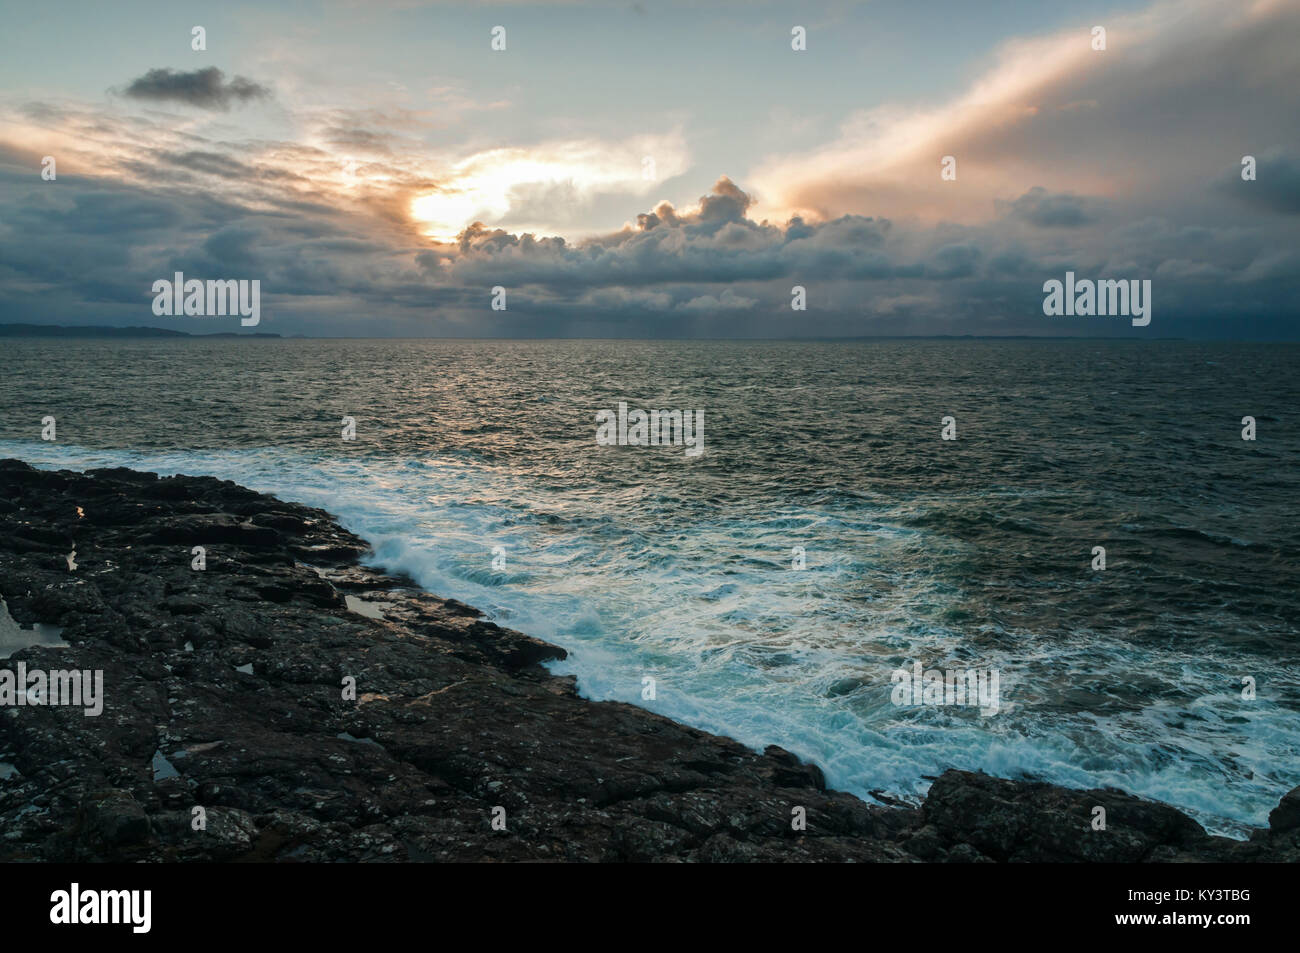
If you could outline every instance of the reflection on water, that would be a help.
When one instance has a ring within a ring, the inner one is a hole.
[[[62,627],[48,624],[37,623],[29,628],[22,627],[13,619],[4,600],[0,597],[0,659],[8,659],[14,654],[28,647],[39,645],[54,647],[65,647],[68,643],[61,640]]]

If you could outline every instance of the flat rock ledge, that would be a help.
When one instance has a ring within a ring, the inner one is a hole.
[[[566,656],[563,649],[485,621],[477,610],[360,565],[369,548],[321,510],[293,504],[209,477],[165,477],[123,469],[48,472],[7,459],[0,462],[0,593],[17,623],[58,625],[65,644],[31,645],[0,661],[0,669],[104,671],[103,714],[52,705],[0,707],[0,861],[87,861],[1295,861],[1300,858],[1300,788],[1285,796],[1265,829],[1243,842],[1211,836],[1180,811],[1113,790],[1080,791],[953,770],[936,779],[921,807],[872,806],[849,794],[826,790],[821,770],[774,746],[761,753],[627,704],[586,701],[539,663]],[[1105,807],[1107,830],[1092,830],[1093,807]],[[191,569],[194,546],[205,547],[206,569]],[[791,829],[795,807],[806,813],[806,830]],[[343,698],[346,678],[355,679],[355,700]],[[348,597],[366,600],[365,614],[349,608]]]

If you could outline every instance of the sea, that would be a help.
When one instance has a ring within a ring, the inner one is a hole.
[[[775,743],[822,767],[830,785],[870,800],[918,802],[935,776],[951,767],[1084,788],[1113,787],[1180,807],[1214,832],[1243,838],[1300,778],[1300,345],[1127,340],[535,341],[196,338],[103,340],[7,339],[0,343],[0,453],[45,468],[130,467],[164,473],[209,474],[328,511],[374,546],[371,564],[407,574],[428,591],[476,605],[495,621],[567,648],[554,672],[574,675],[584,697],[628,702],[760,749]],[[703,420],[703,449],[598,442],[598,420],[615,418],[624,411],[681,411]],[[899,699],[897,672],[997,673],[998,710]]]

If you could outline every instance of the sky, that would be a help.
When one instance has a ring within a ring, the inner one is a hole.
[[[762,338],[956,334],[1300,340],[1300,0],[772,2],[463,3],[410,0],[300,3],[0,2],[0,321],[339,336]],[[181,272],[187,279],[258,280],[261,323],[249,329],[230,316],[156,316],[153,284]],[[1045,315],[1045,281],[1150,281],[1150,324],[1135,327],[1127,316]]]

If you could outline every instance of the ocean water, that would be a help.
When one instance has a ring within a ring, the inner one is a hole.
[[[565,646],[572,655],[553,669],[575,675],[584,696],[628,701],[756,747],[777,743],[822,766],[834,788],[915,800],[949,766],[1083,787],[1111,785],[1185,809],[1212,830],[1239,837],[1300,780],[1300,346],[1179,342],[1009,341],[748,342],[251,340],[109,341],[6,340],[0,391],[0,453],[46,467],[129,466],[169,473],[211,474],[329,510],[375,546],[375,564],[407,572],[428,590],[482,607],[496,621]],[[997,670],[1001,709],[990,717],[971,707],[893,705],[891,672],[918,662],[926,668]],[[628,407],[703,411],[705,454],[693,460],[679,447],[598,446],[595,413]],[[56,416],[57,441],[39,439],[44,415]],[[940,440],[942,417],[956,419],[957,440]],[[1244,415],[1256,417],[1258,440],[1241,439]],[[341,440],[342,416],[356,418],[356,440]],[[1106,547],[1107,569],[1092,570],[1092,548]],[[1245,676],[1255,679],[1256,698],[1242,697]],[[655,698],[643,698],[644,677],[654,678]]]

